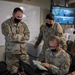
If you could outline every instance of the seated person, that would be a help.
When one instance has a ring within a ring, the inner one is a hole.
[[[49,42],[49,44],[50,48],[46,50],[45,54],[44,59],[40,59],[44,61],[44,62],[41,63],[41,65],[47,68],[48,68],[49,72],[53,74],[50,75],[64,75],[68,73],[70,65],[71,60],[69,54],[62,49],[60,43],[60,38],[56,36],[54,36],[54,38],[53,36]]]

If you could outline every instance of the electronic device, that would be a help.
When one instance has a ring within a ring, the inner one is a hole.
[[[71,8],[62,6],[58,6],[52,5],[51,8],[51,13],[54,14],[54,21],[59,23],[60,24],[66,24],[70,25],[74,24],[75,18],[75,8]]]

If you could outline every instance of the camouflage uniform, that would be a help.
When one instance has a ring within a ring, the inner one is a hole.
[[[28,39],[29,41],[29,31],[27,26],[24,22],[20,22],[17,24],[15,24],[12,20],[12,18],[9,19],[2,23],[1,28],[2,26],[2,33],[5,37],[5,44],[6,58],[6,62],[9,68],[12,64],[13,64],[17,66],[18,66],[19,59],[23,60],[23,61],[28,63],[29,61],[29,57],[27,53],[26,42]],[[20,38],[20,41],[21,43],[18,42],[18,39]],[[19,35],[20,37],[18,37]]]
[[[66,50],[67,46],[66,48],[66,41],[64,37],[63,36],[63,30],[59,24],[55,22],[54,26],[52,27],[47,27],[46,25],[42,25],[40,29],[40,33],[38,39],[35,44],[38,45],[39,45],[42,40],[44,41],[44,42],[41,54],[40,54],[39,58],[43,58],[45,51],[45,50],[49,48],[49,41],[52,36],[59,36],[61,39],[62,40],[61,43],[63,49]]]
[[[52,67],[48,67],[49,71],[56,75],[64,75],[68,73],[70,66],[71,61],[70,56],[69,54],[62,49],[61,49],[57,52],[52,52],[51,50],[47,49],[45,55],[45,60],[44,61],[52,65],[50,66]]]

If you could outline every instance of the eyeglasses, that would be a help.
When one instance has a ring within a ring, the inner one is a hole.
[[[54,49],[58,47],[56,46],[50,46],[50,48]]]

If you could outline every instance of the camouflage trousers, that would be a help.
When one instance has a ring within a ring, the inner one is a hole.
[[[6,57],[7,69],[10,70],[11,69],[11,65],[12,66],[20,67],[19,63],[19,59],[23,61],[24,62],[28,63],[29,65],[29,58],[28,54],[13,54],[9,52],[6,52]]]

